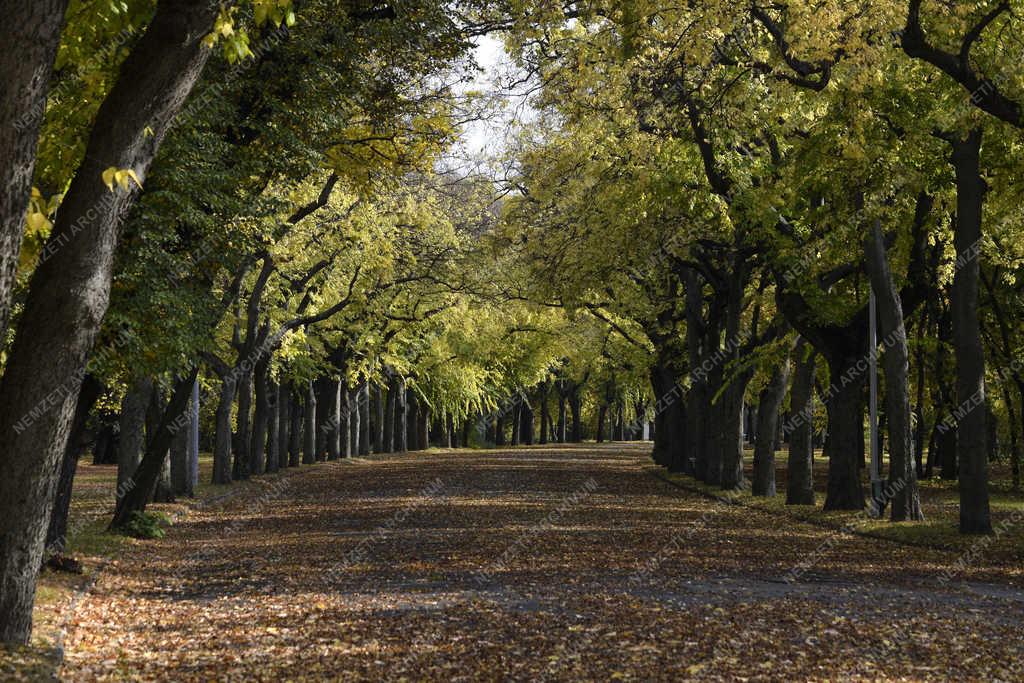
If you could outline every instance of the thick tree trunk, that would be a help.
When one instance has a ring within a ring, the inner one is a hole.
[[[815,501],[813,485],[813,408],[812,404],[815,375],[815,364],[816,352],[800,337],[794,351],[796,365],[791,392],[791,416],[788,423],[789,448],[787,463],[787,486],[786,505],[814,505]]]
[[[888,426],[890,459],[889,483],[892,491],[891,510],[891,521],[923,520],[912,449],[911,416],[909,381],[909,354],[901,301],[888,264],[880,222],[876,221],[871,234],[865,242],[865,254],[872,287],[876,295],[881,334],[885,345],[883,360],[885,379],[885,408]]]
[[[396,387],[396,391],[395,450],[404,454],[409,449],[407,424],[408,418],[408,397],[404,378],[399,378]]]
[[[291,424],[291,391],[289,382],[283,379],[278,386],[278,437],[277,458],[278,466],[281,470],[289,466],[289,451]]]
[[[826,408],[828,415],[828,431],[825,448],[829,461],[828,482],[824,510],[862,510],[866,504],[860,478],[860,469],[864,451],[864,408],[863,393],[866,376],[866,358],[856,353],[862,346],[854,343],[848,353],[834,352],[828,359],[831,383],[826,401]]]
[[[370,391],[369,382],[365,381],[360,388],[358,405],[360,417],[359,444],[359,456],[365,456],[370,454],[371,434],[370,407]]]
[[[396,451],[395,440],[395,429],[397,405],[397,400],[399,388],[399,384],[397,378],[391,377],[388,384],[386,406],[384,421],[384,444],[383,451],[387,453],[392,453]]]
[[[976,129],[961,140],[953,140],[951,160],[955,170],[957,189],[957,207],[954,240],[957,257],[952,290],[954,345],[957,364],[957,396],[959,419],[957,425],[957,456],[959,463],[960,512],[960,532],[967,534],[987,534],[992,532],[989,502],[988,469],[986,441],[985,411],[976,409],[985,405],[984,358],[978,311],[979,269],[978,255],[982,232],[983,204],[986,189],[980,167],[981,129]]]
[[[540,428],[539,443],[545,446],[548,442],[548,434],[551,424],[551,420],[549,402],[550,383],[546,380],[540,384],[539,394],[540,416]],[[464,446],[468,447],[468,443],[464,443]]]
[[[107,307],[119,226],[137,194],[136,189],[108,189],[98,180],[106,168],[132,169],[142,182],[170,124],[200,74],[210,51],[201,42],[211,29],[221,4],[213,0],[162,0],[146,32],[123,63],[117,81],[97,112],[82,162],[63,199],[42,258],[34,272],[0,387],[0,451],[6,475],[0,481],[0,642],[26,642],[30,632],[36,573],[40,564],[59,461],[64,451],[85,366]],[[48,408],[38,419],[16,430],[26,408],[47,404]],[[12,239],[16,229],[7,224],[7,213],[21,215],[25,205],[19,202],[7,210],[5,200],[3,230],[12,229],[0,239]],[[44,50],[52,50],[52,32],[22,35],[14,44],[44,39]],[[4,180],[23,184],[27,167],[23,164]],[[15,80],[4,87],[25,88],[25,81],[12,72]],[[26,59],[4,44],[14,59]],[[12,28],[18,32],[26,26],[15,20]],[[60,345],[44,344],[39,340],[60,340]],[[14,267],[6,260],[1,266],[8,272]],[[13,160],[26,158],[16,153]]]
[[[572,417],[571,442],[579,444],[582,440],[582,416],[581,418],[582,404],[580,394],[581,386],[574,384],[569,396],[569,404]]]
[[[741,488],[745,482],[744,471],[742,426],[743,397],[751,376],[750,371],[743,371],[733,378],[721,396],[720,419],[720,445],[722,461],[721,486],[724,490],[733,490]],[[776,438],[773,432],[771,439]]]
[[[607,403],[602,402],[599,407],[597,419],[596,435],[595,439],[597,443],[603,443],[605,439],[605,428],[608,408]]]
[[[521,442],[526,445],[532,445],[534,441],[534,412],[527,398],[523,399],[521,413]]]
[[[340,442],[342,450],[342,457],[347,459],[356,454],[353,448],[355,441],[353,434],[355,426],[355,422],[358,416],[354,414],[354,390],[342,384],[341,390],[344,404],[341,417],[341,427]]]
[[[1018,414],[1008,386],[1006,382],[1001,382],[1004,400],[1007,407],[1007,411],[1010,435],[1010,447],[1012,486],[1012,491],[1019,492],[1021,483],[1021,459],[1022,451],[1019,431]]]
[[[558,409],[557,440],[558,443],[565,443],[567,439],[567,412],[566,399],[565,380],[560,380],[558,384]]]
[[[516,396],[516,402],[513,407],[511,418],[511,440],[510,445],[514,447],[520,445],[521,427],[521,403]]]
[[[275,382],[269,384],[268,419],[266,450],[266,473],[275,473],[279,471],[280,467],[281,441],[280,433],[281,425],[281,386]]]
[[[170,468],[171,490],[175,496],[193,497],[194,493],[191,484],[191,478],[189,458],[189,424],[182,428],[175,431],[171,444],[169,464]]]
[[[86,446],[85,438],[86,426],[89,414],[102,393],[103,385],[92,374],[85,376],[76,407],[69,439],[61,465],[61,470],[49,523],[45,545],[44,562],[51,556],[63,553],[67,540],[69,512],[74,479],[78,461]]]
[[[374,453],[381,453],[385,452],[385,437],[386,431],[385,419],[386,403],[387,397],[384,387],[376,384],[373,388],[373,393],[374,399],[373,404],[374,408],[373,431],[373,444],[372,449]]]
[[[776,440],[780,408],[788,387],[791,364],[788,357],[776,367],[767,384],[759,395],[752,481],[752,496],[774,497],[776,492],[775,457]]]
[[[327,430],[328,459],[333,461],[341,458],[343,450],[341,440],[343,434],[342,425],[342,415],[344,408],[344,389],[341,380],[331,379],[330,384],[330,393],[329,418]]]
[[[233,440],[233,478],[237,480],[247,479],[250,474],[251,446],[252,441],[251,422],[253,379],[251,372],[237,373],[237,409],[236,420],[238,428]]]
[[[418,410],[418,414],[416,426],[417,430],[417,442],[418,450],[427,450],[430,446],[428,429],[430,421],[430,410],[425,404],[421,403]]]
[[[317,442],[316,434],[317,430],[317,398],[313,381],[307,381],[303,431],[303,445],[302,464],[314,464],[317,460],[316,446]]]
[[[93,465],[108,465],[117,464],[118,429],[115,422],[111,422],[103,418],[93,449]]]
[[[118,499],[134,486],[131,476],[142,459],[146,443],[145,429],[148,409],[154,392],[153,382],[147,378],[142,378],[135,381],[128,389],[122,402],[119,430],[120,437],[118,451],[118,462],[116,498]]]
[[[251,456],[249,467],[250,473],[256,475],[263,474],[266,468],[266,444],[270,410],[269,383],[269,358],[264,354],[256,364],[253,377],[254,385],[254,412],[250,450]]]
[[[214,447],[212,484],[229,484],[232,480],[231,447],[231,413],[235,392],[235,384],[232,376],[228,374],[222,380],[221,390],[215,416],[215,440]]]
[[[301,452],[303,440],[303,413],[305,408],[302,404],[302,399],[299,387],[293,381],[291,385],[290,398],[290,419],[288,453],[288,467],[300,467],[302,456]]]
[[[43,119],[54,59],[60,40],[67,0],[5,0],[0,6],[4,20],[0,25],[0,77],[4,90],[0,103],[0,187],[0,339],[6,338],[11,309],[11,296],[15,281],[36,159],[37,140]]]
[[[406,429],[407,437],[407,446],[408,450],[413,451],[420,450],[420,446],[418,437],[419,403],[418,398],[412,390],[406,389],[407,401]]]
[[[320,378],[314,381],[313,386],[317,402],[317,408],[315,436],[315,456],[317,461],[326,461],[329,457],[329,440],[333,410],[333,384],[328,378]]]

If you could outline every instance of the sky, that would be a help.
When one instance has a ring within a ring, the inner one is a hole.
[[[494,98],[503,106],[486,120],[475,121],[465,125],[462,140],[462,146],[466,154],[473,157],[493,157],[500,153],[510,125],[518,119],[530,118],[533,112],[525,102],[525,96],[514,93],[503,93],[500,81],[507,80],[508,71],[514,68],[514,64],[506,53],[500,40],[490,36],[483,36],[477,39],[474,57],[481,70],[473,80],[463,86],[464,91],[477,91],[504,96]],[[506,74],[506,78],[501,78],[502,74]]]

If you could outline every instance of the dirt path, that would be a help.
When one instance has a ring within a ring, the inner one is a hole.
[[[62,673],[68,680],[408,680],[755,679],[984,679],[1024,679],[1024,590],[1015,584],[1021,568],[985,567],[983,559],[943,587],[936,580],[958,556],[850,536],[703,499],[656,479],[643,470],[650,461],[638,446],[576,447],[420,454],[319,465],[267,485],[262,493],[194,514],[159,541],[150,542],[111,566],[80,605]]]

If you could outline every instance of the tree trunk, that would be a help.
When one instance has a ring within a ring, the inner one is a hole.
[[[419,402],[417,397],[412,390],[407,389],[407,416],[406,420],[407,440],[407,444],[408,450],[413,451],[420,450],[418,438]]]
[[[397,399],[399,388],[399,384],[397,378],[391,377],[388,385],[386,407],[384,419],[384,452],[388,453],[392,453],[396,451],[395,440],[395,430],[397,406]]]
[[[119,432],[120,436],[118,452],[117,492],[115,497],[118,499],[134,486],[131,477],[143,456],[146,442],[145,430],[147,413],[154,390],[152,381],[148,378],[142,378],[135,381],[128,389],[122,402],[121,414],[119,422]]]
[[[385,389],[382,385],[374,385],[373,390],[374,397],[373,442],[372,449],[374,453],[381,453],[385,452],[385,440],[386,428],[385,421],[386,401],[387,399]]]
[[[814,505],[815,501],[813,485],[813,395],[816,352],[800,337],[794,351],[796,365],[791,392],[791,417],[787,424],[789,436],[789,449],[787,463],[787,505]]]
[[[599,407],[597,420],[596,443],[603,443],[605,439],[605,428],[607,413],[607,403],[602,402]]]
[[[559,380],[558,389],[558,409],[557,440],[558,443],[565,443],[567,439],[567,418],[566,401],[565,380]]]
[[[41,560],[59,460],[65,449],[84,369],[107,308],[119,225],[137,195],[136,189],[108,189],[98,180],[106,168],[132,169],[142,182],[168,127],[199,76],[211,51],[201,41],[211,30],[221,4],[213,0],[161,1],[147,30],[122,65],[116,82],[98,110],[81,164],[65,194],[38,267],[34,271],[0,386],[0,451],[5,459],[5,475],[0,482],[0,637],[0,642],[25,643],[30,635],[36,573]],[[48,29],[36,35],[26,34],[7,47],[7,53],[29,62],[27,68],[35,70],[37,65],[11,49],[25,41],[44,40],[42,49],[51,50],[52,32]],[[40,405],[53,406],[22,429],[15,429],[27,408]],[[28,168],[23,164],[6,180],[21,184]],[[7,210],[5,200],[3,230],[8,230],[7,213],[23,214],[22,202]],[[24,88],[24,81],[14,72],[14,81],[4,87]],[[14,31],[24,30],[24,23],[13,22]],[[61,340],[57,347],[39,340]],[[10,260],[1,266],[11,272]],[[9,241],[14,231],[0,237]]]
[[[61,466],[61,470],[45,543],[44,562],[49,556],[62,554],[67,542],[68,522],[73,483],[79,458],[86,446],[84,437],[89,414],[102,393],[103,385],[91,374],[84,379],[76,407],[72,428]]]
[[[169,450],[175,431],[186,428],[187,420],[187,409],[198,370],[194,369],[190,375],[176,381],[172,396],[162,414],[158,425],[148,442],[145,454],[132,476],[135,486],[127,492],[118,502],[111,525],[112,528],[121,527],[129,521],[133,513],[144,511],[167,464]]]
[[[885,347],[883,358],[885,378],[885,411],[888,425],[890,460],[889,482],[892,492],[891,521],[923,520],[912,448],[910,392],[909,387],[909,354],[901,301],[888,264],[880,222],[876,220],[871,235],[865,242],[866,259],[872,287],[876,296],[880,329]]]
[[[233,440],[233,478],[237,480],[247,479],[250,474],[251,448],[252,439],[251,422],[253,379],[251,371],[238,373],[237,388],[237,409],[236,420],[238,428]]]
[[[306,391],[306,396],[303,431],[303,441],[302,464],[314,464],[317,460],[316,446],[317,408],[317,401],[314,382],[311,380],[307,382]]]
[[[1017,492],[1020,490],[1021,464],[1021,443],[1018,428],[1019,430],[1018,416],[1013,399],[1006,382],[1002,382],[1002,388],[1004,400],[1007,407],[1007,411],[1010,435],[1010,447],[1012,486],[1012,491]]]
[[[280,468],[281,440],[280,434],[281,426],[281,386],[276,382],[271,382],[269,387],[268,420],[266,451],[267,455],[266,462],[266,473],[277,473]]]
[[[228,374],[222,380],[221,391],[215,417],[215,435],[213,472],[212,483],[217,484],[229,484],[232,480],[231,447],[231,415],[232,405],[234,401],[235,385],[232,375]]]
[[[582,428],[580,387],[575,383],[569,396],[569,402],[572,419],[571,442],[576,443],[582,442]]]
[[[329,426],[327,438],[328,442],[328,459],[333,461],[341,458],[343,451],[341,439],[343,435],[342,422],[342,416],[344,408],[344,388],[341,380],[332,379],[330,385],[330,411]]]
[[[365,456],[370,454],[371,431],[370,414],[370,392],[369,381],[365,381],[360,388],[358,404],[358,409],[360,416],[359,445],[359,456]]]
[[[861,349],[860,343],[852,343],[846,351],[831,348],[832,354],[827,356],[831,383],[826,400],[826,408],[828,415],[828,431],[825,448],[829,461],[828,482],[824,510],[862,510],[866,504],[860,478],[860,468],[864,452],[864,406],[863,395],[867,359],[856,352]]]
[[[193,496],[199,481],[199,451],[200,429],[199,421],[200,399],[199,384],[197,379],[192,388],[192,394],[190,404],[190,416],[188,434],[187,456],[188,470],[188,486],[189,494]]]
[[[278,446],[277,451],[278,467],[282,469],[289,466],[289,450],[291,426],[291,384],[283,378],[278,385]]]
[[[430,446],[428,431],[430,420],[430,409],[422,402],[419,407],[416,425],[417,431],[417,450],[427,450]]]
[[[540,417],[540,430],[539,443],[545,446],[548,442],[548,433],[550,429],[551,421],[550,411],[548,402],[550,387],[549,381],[545,380],[540,385],[539,393]],[[463,445],[468,447],[468,442]]]
[[[249,464],[249,471],[255,475],[263,474],[266,468],[266,447],[270,408],[269,384],[269,358],[263,353],[256,363],[253,377],[254,385],[254,414],[250,449],[251,457]]]
[[[303,441],[303,427],[304,421],[303,416],[304,408],[299,387],[294,381],[291,385],[290,398],[290,423],[289,432],[288,463],[289,467],[298,467],[301,463],[301,449]]]
[[[788,387],[790,371],[790,361],[788,356],[783,362],[776,366],[767,384],[759,394],[753,468],[752,496],[774,497],[776,493],[775,454],[777,430],[780,408]]]
[[[396,443],[395,448],[398,452],[405,453],[409,449],[407,424],[408,418],[408,397],[404,378],[399,378],[396,388],[396,409],[395,432]]]
[[[4,21],[0,25],[0,76],[4,89],[0,102],[0,197],[0,339],[6,339],[11,309],[11,295],[14,287],[36,159],[37,147],[55,57],[60,40],[67,0],[10,0],[2,4]]]
[[[978,312],[979,268],[978,255],[982,234],[983,202],[986,189],[980,167],[981,129],[974,129],[965,139],[952,141],[951,162],[955,168],[957,191],[957,205],[954,241],[957,257],[951,296],[953,314],[954,344],[957,367],[957,391],[958,413],[962,414],[957,423],[957,456],[959,467],[960,511],[960,532],[966,534],[987,534],[992,532],[989,504],[988,469],[986,441],[985,411],[975,409],[986,404],[984,379],[985,367]]]
[[[187,424],[185,428],[179,429],[175,432],[171,444],[169,464],[170,469],[171,491],[176,496],[193,497],[194,493],[191,484],[190,464],[188,458],[190,431]]]
[[[515,447],[520,444],[521,428],[521,403],[517,395],[515,398],[516,401],[512,409],[511,422],[512,427],[511,432],[511,446]]]
[[[528,445],[532,445],[534,441],[534,410],[526,397],[522,400],[520,427],[521,431],[521,443]]]

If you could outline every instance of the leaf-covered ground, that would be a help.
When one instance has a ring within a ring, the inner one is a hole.
[[[319,465],[279,478],[267,478],[245,495],[191,513],[161,540],[132,545],[102,575],[74,612],[62,676],[69,680],[446,680],[878,680],[1019,680],[1024,678],[1024,568],[979,553],[964,564],[960,553],[911,547],[832,531],[755,509],[711,501],[651,476],[647,447],[589,445],[496,451],[432,452]]]

